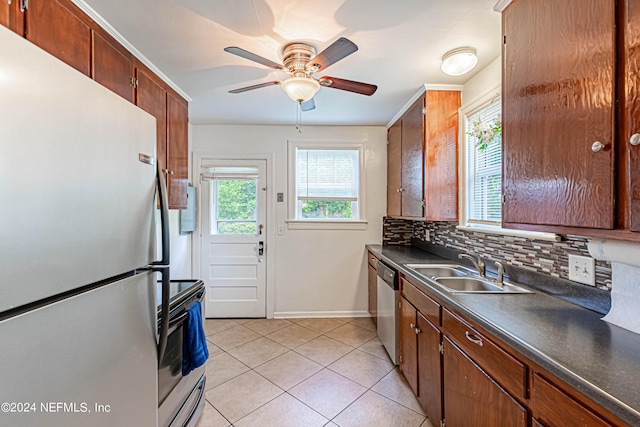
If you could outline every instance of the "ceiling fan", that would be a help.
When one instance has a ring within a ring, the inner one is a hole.
[[[283,48],[283,65],[237,47],[226,47],[225,51],[266,66],[273,69],[285,72],[291,76],[283,81],[275,80],[228,91],[235,94],[274,85],[280,85],[290,98],[300,104],[303,111],[308,111],[315,108],[314,96],[322,86],[370,96],[377,90],[377,86],[370,84],[327,76],[316,78],[312,74],[323,70],[358,50],[357,46],[351,41],[343,37],[337,40],[316,56],[316,49],[309,44],[298,42],[290,43]]]

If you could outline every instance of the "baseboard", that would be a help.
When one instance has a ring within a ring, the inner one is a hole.
[[[295,312],[274,312],[274,319],[301,318],[342,318],[349,317],[347,318],[362,317],[370,317],[369,311],[321,311]]]

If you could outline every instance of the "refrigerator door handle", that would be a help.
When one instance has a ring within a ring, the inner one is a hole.
[[[169,266],[155,266],[151,269],[161,273],[162,278],[161,282],[162,284],[162,290],[161,313],[159,338],[158,339],[158,348],[157,352],[158,356],[158,363],[160,364],[163,358],[166,349],[168,336],[169,324],[170,300],[169,296],[170,290],[170,273]]]
[[[159,162],[157,162],[157,177],[158,193],[160,208],[161,234],[162,251],[161,260],[152,262],[150,266],[151,270],[160,272],[162,277],[162,293],[160,331],[158,341],[158,363],[160,363],[165,353],[167,341],[169,325],[169,313],[170,305],[169,300],[170,286],[170,272],[169,268],[170,260],[170,242],[168,212],[168,203],[166,183]]]
[[[170,244],[168,202],[166,182],[165,181],[164,176],[158,161],[157,166],[157,181],[160,210],[161,232],[161,239],[162,247],[161,260],[152,262],[152,265],[161,265],[168,266],[170,263]]]

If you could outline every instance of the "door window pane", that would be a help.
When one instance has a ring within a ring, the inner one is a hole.
[[[212,207],[211,229],[213,234],[257,234],[257,179],[214,179],[211,186],[213,194],[211,198],[213,206]]]

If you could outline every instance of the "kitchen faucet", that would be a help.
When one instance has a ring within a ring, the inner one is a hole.
[[[464,258],[469,259],[477,270],[479,275],[482,277],[486,277],[485,272],[486,268],[485,267],[485,263],[481,260],[479,256],[477,262],[471,255],[467,254],[459,254],[459,259],[463,259]]]
[[[496,260],[495,264],[497,268],[497,274],[496,285],[501,288],[505,287],[504,286],[504,281],[503,283],[504,277],[504,267],[502,263]]]

